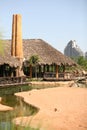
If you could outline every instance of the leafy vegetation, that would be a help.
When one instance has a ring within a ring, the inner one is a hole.
[[[39,59],[38,55],[32,55],[29,60],[30,70],[30,76],[32,79],[32,66],[36,67],[35,68],[35,77],[37,77],[37,65],[39,61]]]
[[[81,66],[86,70],[87,70],[87,59],[86,59],[83,57],[79,57],[77,63]]]
[[[23,69],[25,75],[30,76],[31,79],[34,71],[35,73],[35,77],[37,77],[37,67],[39,60],[39,59],[38,55],[32,55],[29,60],[27,60],[24,62]]]
[[[2,127],[0,124],[0,130],[39,130],[39,128],[32,128],[28,126],[24,127],[25,126],[19,126],[18,124],[18,126],[14,124],[13,124],[11,121],[9,126],[8,122],[6,125],[2,124]]]
[[[76,57],[72,58],[72,59],[85,70],[87,71],[87,58],[86,60],[83,56],[79,56],[81,57],[75,58]]]
[[[37,63],[38,65],[39,59],[38,55],[32,55],[29,60],[29,64],[32,64],[30,65],[35,66]]]
[[[0,34],[0,54],[4,55],[4,48],[2,38],[1,32]]]

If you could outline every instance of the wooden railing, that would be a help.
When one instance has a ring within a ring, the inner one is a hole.
[[[58,79],[63,80],[61,79],[69,80],[67,79],[72,79],[73,78],[73,74],[71,73],[66,72],[64,73],[58,73]],[[56,73],[54,72],[48,72],[44,73],[44,79],[54,79],[52,80],[56,79]]]
[[[56,73],[52,72],[45,72],[44,74],[44,78],[55,78],[56,77]]]
[[[24,76],[20,77],[0,77],[0,84],[8,84],[17,83],[21,83],[26,81],[26,77]]]

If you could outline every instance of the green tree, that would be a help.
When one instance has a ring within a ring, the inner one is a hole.
[[[82,56],[80,56],[77,61],[77,63],[81,66],[86,70],[87,70],[87,59],[86,59]]]
[[[2,38],[2,34],[0,32],[0,54],[4,55],[4,48]]]
[[[35,68],[35,77],[37,77],[37,65],[39,61],[39,59],[38,55],[32,55],[29,60],[30,70],[30,76],[32,79],[32,66],[36,67]]]

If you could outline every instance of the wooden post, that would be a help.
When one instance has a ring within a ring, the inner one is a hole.
[[[65,74],[66,76],[65,69],[65,65],[63,65],[63,69],[64,77],[65,80]]]
[[[39,71],[38,72],[38,76],[41,77],[41,65],[38,65]]]
[[[47,65],[47,72],[49,72],[49,65]]]
[[[30,78],[32,78],[32,65],[30,65]]]
[[[56,79],[58,79],[58,65],[56,65]]]
[[[45,65],[43,65],[43,73],[45,73]]]
[[[19,77],[19,68],[20,67],[16,68],[16,77]]]
[[[15,73],[11,72],[11,77],[14,77],[14,74]]]

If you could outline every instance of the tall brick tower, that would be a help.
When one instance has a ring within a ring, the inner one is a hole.
[[[12,30],[12,36],[11,51],[11,55],[17,58],[18,58],[19,62],[20,60],[20,65],[16,70],[16,76],[23,76],[24,75],[23,72],[22,68],[23,58],[23,52],[22,37],[22,19],[20,14],[17,14],[13,15]]]
[[[11,55],[16,57],[20,59],[21,58],[23,58],[23,51],[22,38],[22,19],[20,14],[15,14],[17,15],[13,15],[13,19],[12,28],[12,42],[11,46],[12,44],[11,49]]]

